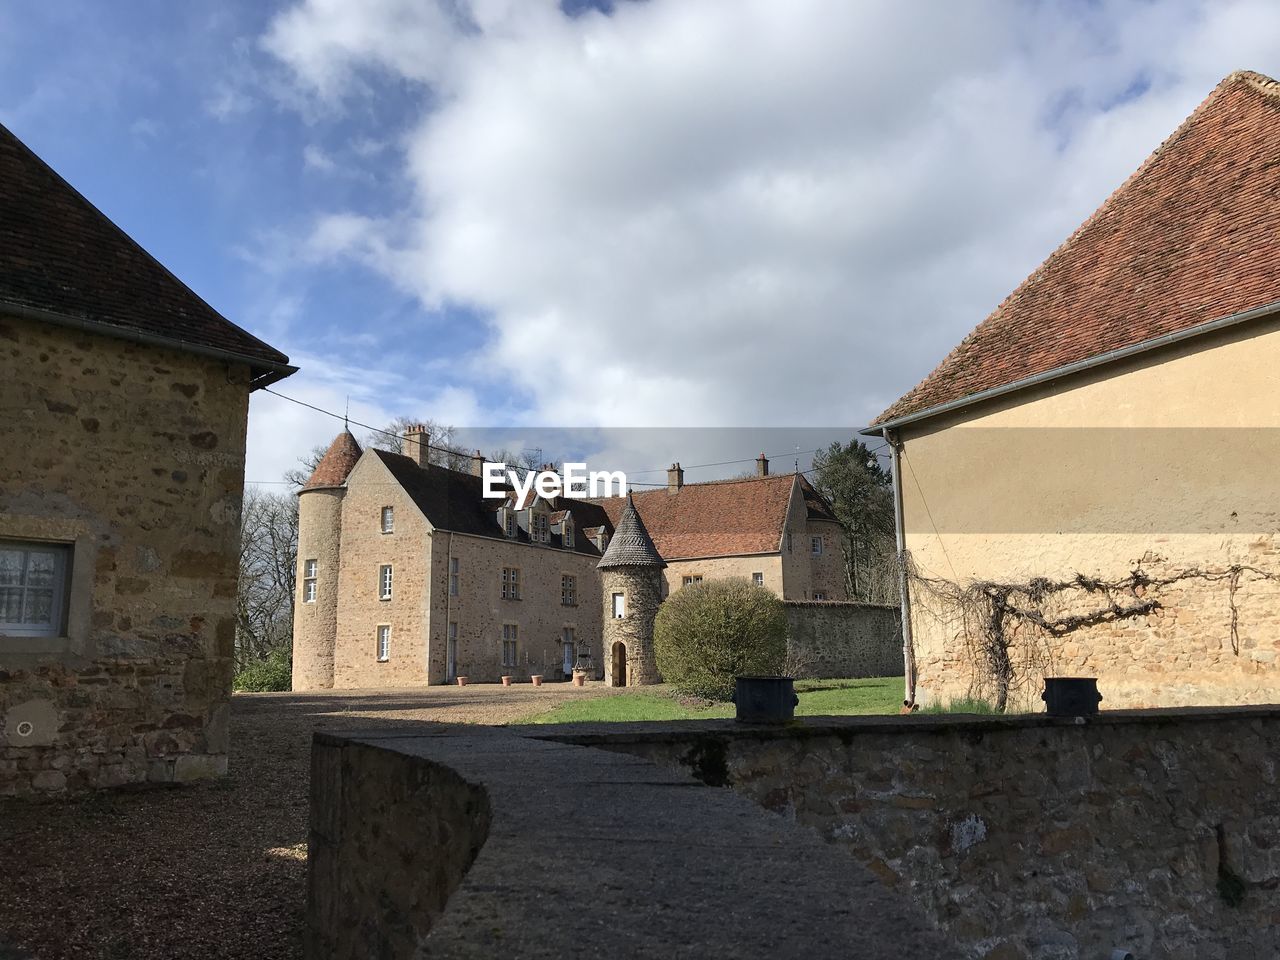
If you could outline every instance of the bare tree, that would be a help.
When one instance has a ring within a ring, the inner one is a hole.
[[[295,492],[304,486],[326,453],[326,448],[322,446],[316,446],[307,454],[298,458],[299,466],[286,470],[282,478],[293,487]]]
[[[397,417],[379,431],[372,431],[366,436],[365,445],[395,453],[416,456],[417,451],[406,450],[404,435],[407,430],[421,426],[425,430],[428,447],[428,463],[454,470],[465,471],[469,469],[470,452],[461,448],[457,440],[455,427],[438,423],[433,420],[402,415]]]
[[[244,491],[237,602],[236,661],[239,670],[249,664],[289,650],[292,640],[292,620],[297,561],[298,521],[297,497],[292,493],[266,492],[252,486]]]

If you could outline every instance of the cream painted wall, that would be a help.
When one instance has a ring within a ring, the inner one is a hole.
[[[1194,568],[1220,572],[1238,563],[1280,573],[1274,540],[1280,516],[1280,329],[1270,321],[1209,336],[904,429],[903,494],[908,548],[921,575],[963,583],[976,579],[1020,582],[1038,576],[1061,578],[1079,572],[1113,580],[1139,565],[1156,577]],[[1021,650],[1041,649],[1025,667],[1024,703],[1036,705],[1041,673],[1097,675],[1108,706],[1266,702],[1278,700],[1276,664],[1280,643],[1280,584],[1246,573],[1235,598],[1238,637],[1232,639],[1230,583],[1190,579],[1165,589],[1161,610],[1141,619],[1090,627],[1050,641],[1023,639]],[[962,652],[964,630],[950,611],[915,585],[913,619],[922,702],[975,692],[973,661]]]

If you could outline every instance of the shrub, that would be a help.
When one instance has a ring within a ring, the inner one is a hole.
[[[236,674],[233,680],[233,689],[237,691],[252,692],[275,692],[291,690],[291,658],[289,650],[278,650],[265,658],[250,662]]]
[[[682,692],[721,701],[731,700],[736,675],[776,675],[784,668],[788,627],[784,605],[774,594],[744,579],[717,579],[690,585],[672,594],[660,605],[655,624],[655,652],[657,665],[664,679]]]

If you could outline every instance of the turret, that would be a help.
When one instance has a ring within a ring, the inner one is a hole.
[[[346,480],[362,453],[360,446],[347,429],[335,438],[299,494],[297,584],[294,603],[292,685],[294,691],[332,688],[334,680],[334,657],[337,627],[338,589],[342,511]]]
[[[607,550],[596,567],[602,572],[603,603],[603,651],[606,684],[610,686],[633,686],[660,683],[653,645],[655,617],[662,600],[662,569],[666,567],[636,510],[633,498],[629,495]]]

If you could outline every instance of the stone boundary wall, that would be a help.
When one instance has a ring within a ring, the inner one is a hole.
[[[780,728],[748,727],[728,722],[573,726],[545,729],[537,735],[624,752],[689,771],[711,785],[726,785],[846,850],[895,890],[908,895],[973,958],[989,960],[1093,960],[1124,948],[1140,960],[1197,960],[1280,957],[1280,807],[1276,758],[1280,751],[1280,709],[1238,708],[1106,712],[1089,722],[1035,716],[981,717],[812,718]]]
[[[789,671],[798,678],[859,678],[903,675],[903,663],[900,614],[897,607],[883,605],[833,601],[785,601],[790,633],[788,643]]]

